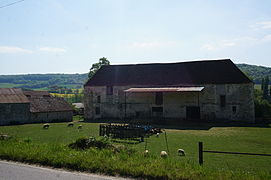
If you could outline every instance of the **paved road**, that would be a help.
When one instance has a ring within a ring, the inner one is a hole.
[[[70,172],[62,170],[57,169],[53,169],[36,166],[33,166],[19,163],[3,161],[0,161],[0,180],[112,180],[110,179],[115,180],[120,179],[124,180],[124,178],[116,177],[102,176],[94,174],[81,173],[77,172]]]

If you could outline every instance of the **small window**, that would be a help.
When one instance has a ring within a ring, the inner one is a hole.
[[[100,115],[100,107],[96,107],[95,110],[96,115]]]
[[[237,110],[236,106],[232,106],[232,112],[235,114]]]
[[[163,103],[163,93],[161,92],[157,92],[155,96],[155,104],[158,105],[162,105]]]
[[[226,96],[224,95],[220,95],[220,105],[221,107],[225,107],[226,105]]]
[[[101,103],[101,96],[97,96],[97,103]]]
[[[106,89],[107,95],[113,95],[113,87],[111,86],[107,86]]]

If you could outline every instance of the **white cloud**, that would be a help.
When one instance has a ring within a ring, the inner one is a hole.
[[[206,44],[202,45],[201,49],[202,49],[206,50],[211,51],[215,50],[217,48],[213,45],[215,44]]]
[[[221,45],[221,46],[225,47],[229,47],[237,45],[236,44],[236,42],[232,41],[223,41]]]
[[[222,40],[222,41],[215,43],[209,43],[202,45],[201,49],[207,50],[210,51],[218,50],[223,49],[228,47],[232,47],[236,45],[236,42],[227,40]]]
[[[267,41],[271,41],[271,34],[267,35],[262,38],[262,41],[266,42]]]
[[[210,51],[219,50],[227,48],[229,48],[237,46],[241,46],[246,45],[244,46],[251,45],[256,45],[254,44],[259,43],[263,40],[251,37],[239,37],[241,38],[237,38],[228,40],[222,40],[215,42],[205,44],[201,46],[201,49]]]
[[[39,48],[39,50],[45,52],[60,53],[65,53],[66,51],[67,50],[63,48],[59,48],[47,47],[41,47],[43,48]]]
[[[261,22],[257,23],[258,27],[262,29],[271,29],[271,21],[263,21],[265,22]]]
[[[9,46],[0,46],[0,53],[10,54],[19,53],[24,53],[29,54],[34,52],[32,51],[27,49],[19,48],[21,47]]]

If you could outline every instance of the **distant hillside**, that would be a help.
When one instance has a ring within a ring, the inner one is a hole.
[[[257,84],[261,84],[262,78],[266,77],[264,76],[269,76],[270,80],[271,78],[271,69],[270,67],[260,66],[244,64],[236,64],[239,69],[240,69],[246,74],[253,79],[253,81]]]
[[[52,87],[56,86],[60,87],[78,89],[82,88],[88,77],[86,72],[85,74],[38,74],[16,75],[0,75],[0,88],[4,88],[5,87],[9,88],[14,87],[20,88],[35,89],[52,89]],[[262,66],[251,65],[245,64],[236,64],[243,72],[253,79],[256,84],[260,84],[263,77],[268,76],[269,76],[271,80],[271,68]]]
[[[31,89],[47,89],[50,87],[59,86],[57,87],[75,88],[77,89],[82,88],[87,79],[87,74],[28,74],[26,75],[0,75],[0,87],[4,88],[4,87],[8,88],[13,87]]]

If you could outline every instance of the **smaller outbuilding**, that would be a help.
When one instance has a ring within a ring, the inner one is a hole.
[[[21,89],[13,88],[0,88],[0,125],[18,124],[25,123],[29,122],[29,118],[30,114],[29,111],[30,103],[28,99],[23,93]]]
[[[24,91],[25,96],[27,97],[30,102],[30,121],[33,122],[57,122],[72,121],[73,114],[73,110],[71,105],[62,98],[56,97],[51,96],[47,91]]]

